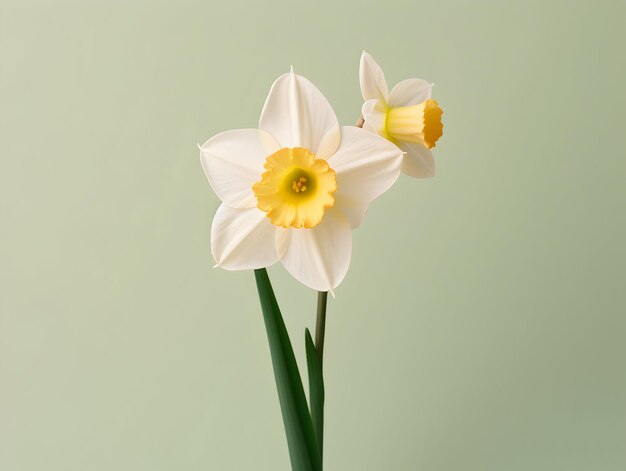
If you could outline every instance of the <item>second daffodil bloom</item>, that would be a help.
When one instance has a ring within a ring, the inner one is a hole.
[[[431,150],[442,135],[443,129],[441,118],[443,112],[432,98],[432,84],[424,80],[415,78],[401,81],[389,92],[383,71],[370,54],[363,52],[360,63],[360,84],[363,97],[365,101],[362,108],[365,129],[376,133],[396,144],[406,153],[402,165],[402,171],[412,177],[421,178],[433,177],[435,171],[434,159]]]
[[[262,269],[280,260],[290,274],[307,286],[319,291],[332,291],[344,279],[351,258],[352,230],[359,226],[370,203],[394,183],[400,172],[402,153],[397,147],[381,137],[354,126],[339,127],[335,113],[321,92],[309,80],[292,72],[278,78],[272,86],[261,113],[259,129],[244,129],[227,131],[214,136],[201,146],[201,163],[211,186],[222,202],[214,218],[211,233],[212,253],[219,267],[229,270]]]

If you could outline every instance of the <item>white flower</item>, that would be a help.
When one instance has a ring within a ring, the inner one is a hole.
[[[261,114],[259,128],[227,131],[214,136],[201,146],[201,163],[211,186],[222,202],[214,218],[211,234],[212,252],[218,266],[230,270],[256,269],[269,266],[280,260],[292,276],[307,286],[319,291],[332,291],[344,278],[351,258],[352,230],[359,226],[370,203],[389,188],[399,176],[402,153],[396,146],[376,135],[356,127],[339,127],[335,113],[326,99],[312,83],[292,71],[278,78],[272,86]]]
[[[380,135],[396,144],[406,153],[402,165],[402,171],[410,176],[418,178],[426,178],[434,176],[434,159],[431,149],[442,134],[441,110],[435,100],[431,99],[432,85],[425,80],[414,78],[401,81],[389,92],[383,71],[370,54],[364,51],[360,63],[360,84],[363,97],[365,101],[362,108],[362,114],[365,121],[363,128]]]

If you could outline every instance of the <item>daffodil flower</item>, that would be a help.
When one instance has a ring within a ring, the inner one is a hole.
[[[402,163],[402,171],[407,175],[418,178],[426,178],[434,176],[435,168],[433,155],[430,149],[435,146],[443,131],[441,119],[442,112],[436,101],[432,99],[432,84],[422,79],[414,78],[401,81],[389,92],[383,71],[370,54],[364,51],[360,63],[360,87],[365,101],[362,108],[365,129],[380,135],[397,145],[406,153]]]
[[[319,291],[331,291],[340,284],[347,272],[351,256],[352,230],[360,225],[370,203],[389,188],[399,176],[403,153],[394,145],[377,135],[353,126],[339,127],[335,113],[322,93],[307,79],[291,72],[277,79],[272,86],[261,113],[259,129],[243,129],[227,131],[214,136],[201,146],[201,163],[211,186],[222,202],[214,218],[211,233],[212,253],[219,267],[229,270],[241,270],[263,268],[281,261],[289,273],[306,286]]]

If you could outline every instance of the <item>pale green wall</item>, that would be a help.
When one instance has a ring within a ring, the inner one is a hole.
[[[213,270],[209,246],[210,221],[218,203],[201,171],[196,144],[221,130],[255,126],[269,86],[290,65],[316,83],[333,104],[341,122],[351,125],[359,115],[358,59],[364,47],[381,62],[390,83],[419,75],[436,83],[435,94],[445,112],[445,135],[436,148],[438,177],[424,182],[405,178],[371,207],[367,221],[356,233],[351,269],[330,305],[326,349],[327,417],[327,470],[531,471],[620,471],[626,468],[625,180],[625,7],[623,1],[489,1],[209,2],[3,1],[0,7],[0,468],[4,471],[282,470],[288,467],[287,451],[252,273]],[[303,328],[313,324],[314,295],[276,267],[270,272],[298,353],[303,360]]]

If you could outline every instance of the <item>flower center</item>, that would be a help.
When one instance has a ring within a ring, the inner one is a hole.
[[[307,187],[305,186],[307,179],[306,177],[301,177],[297,180],[294,180],[292,184],[292,188],[296,193],[303,192],[307,190]]]
[[[257,199],[259,209],[265,212],[273,224],[287,228],[312,228],[321,222],[326,209],[334,206],[334,194],[337,189],[337,184],[334,170],[330,168],[326,160],[315,158],[315,154],[304,148],[283,148],[266,158],[265,170],[260,180],[253,185],[252,189]]]
[[[387,113],[385,125],[385,131],[393,140],[400,141],[408,141],[422,144],[428,148],[435,147],[437,140],[442,136],[443,130],[443,125],[441,119],[443,112],[435,100],[430,99],[420,104],[406,107],[390,108]]]

